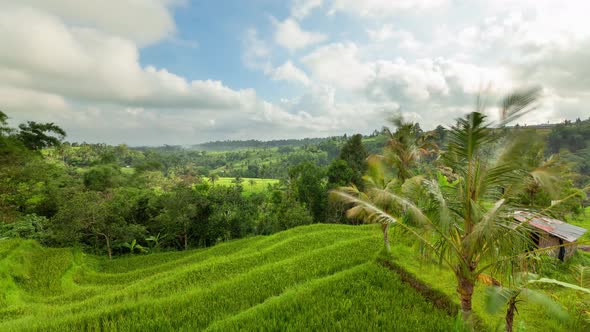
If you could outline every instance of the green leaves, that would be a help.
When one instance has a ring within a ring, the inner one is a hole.
[[[507,304],[515,309],[518,302],[524,300],[535,303],[541,306],[545,311],[553,316],[563,320],[568,317],[568,313],[557,303],[550,297],[531,288],[538,284],[545,284],[563,287],[590,294],[590,289],[585,288],[565,282],[553,279],[545,278],[540,278],[537,275],[529,273],[521,273],[514,278],[515,284],[511,288],[505,287],[488,287],[486,290],[485,304],[487,312],[494,313],[499,311]],[[507,312],[507,321],[513,319],[513,317],[509,317]]]
[[[134,239],[130,242],[132,243],[126,243],[128,242],[122,244],[123,247],[129,248],[130,251],[128,251],[132,254],[136,251],[144,253],[147,252],[147,249],[137,243],[136,239]]]
[[[447,152],[445,156],[446,165],[454,169],[458,166],[467,166],[461,165],[466,161],[471,161],[475,159],[482,145],[492,141],[496,138],[485,123],[486,116],[481,113],[476,112],[472,112],[464,118],[457,119],[456,125],[452,127],[448,134],[448,139]],[[463,173],[467,171],[466,167],[457,170]],[[461,164],[455,164],[458,162]]]
[[[423,133],[418,123],[407,122],[400,116],[394,116],[389,120],[397,129],[393,134],[389,129],[385,128],[388,138],[384,152],[383,159],[389,167],[393,167],[398,179],[402,182],[414,176],[419,161],[424,157],[438,151],[438,147],[433,142],[430,137]]]
[[[525,187],[522,180],[537,179],[541,183],[548,183],[547,168],[537,169],[525,160],[526,143],[523,136],[514,141],[500,139],[500,131],[506,124],[532,109],[540,93],[538,88],[515,91],[504,98],[501,104],[501,121],[496,124],[499,128],[494,128],[492,123],[487,121],[482,99],[478,97],[476,110],[465,117],[459,119],[447,134],[448,142],[446,150],[441,159],[444,171],[453,177],[451,181],[438,171],[434,179],[411,177],[413,166],[423,149],[417,134],[419,128],[398,118],[392,120],[398,129],[388,142],[383,157],[374,159],[370,164],[368,180],[373,186],[362,192],[352,187],[342,189],[333,193],[354,207],[348,212],[369,222],[395,223],[407,230],[420,242],[430,247],[435,255],[455,272],[463,307],[463,317],[468,320],[471,310],[471,299],[474,283],[482,272],[493,267],[499,268],[514,261],[527,250],[530,243],[528,228],[515,225],[512,214],[516,197]],[[385,177],[389,173],[396,173],[401,182],[401,191],[387,185]],[[399,223],[400,216],[408,216],[413,223]],[[382,166],[392,167],[391,172]],[[484,260],[483,267],[477,266]]]
[[[33,121],[29,121],[25,124],[19,124],[19,131],[16,136],[21,140],[26,147],[32,150],[39,150],[48,147],[58,146],[65,137],[66,135],[65,131],[53,123],[37,123]]]
[[[538,279],[529,281],[529,284],[538,283],[557,285],[578,291],[584,292],[590,294],[590,289],[582,287],[572,284],[553,279],[547,278],[542,278]]]
[[[47,218],[34,214],[30,214],[22,217],[17,221],[13,223],[0,223],[0,238],[19,238],[40,240],[44,238],[45,234],[44,228],[48,223]]]
[[[581,265],[572,266],[571,271],[579,287],[583,287],[590,288],[590,266],[586,266],[579,264]]]
[[[7,123],[8,117],[6,114],[1,111],[0,112],[0,137],[5,136],[3,135],[9,134],[12,130],[11,128],[7,126]]]

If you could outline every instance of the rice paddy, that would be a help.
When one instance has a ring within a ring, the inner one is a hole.
[[[372,226],[312,225],[293,229],[270,236],[262,236],[227,242],[208,249],[123,257],[112,260],[85,254],[76,249],[45,249],[32,241],[0,240],[0,288],[4,291],[0,298],[0,331],[58,331],[91,330],[125,331],[200,330],[230,331],[235,330],[368,330],[429,331],[454,330],[457,319],[435,307],[411,287],[401,282],[399,276],[376,262],[376,258],[381,249],[379,229]]]
[[[263,192],[267,189],[269,185],[273,185],[279,183],[279,179],[245,178],[241,178],[241,184],[243,188],[245,193],[258,193]],[[227,186],[233,186],[237,185],[235,178],[229,177],[220,177],[214,181],[214,185]],[[211,183],[209,179],[205,177],[205,179]]]

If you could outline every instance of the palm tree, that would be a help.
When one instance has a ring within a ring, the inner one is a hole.
[[[213,186],[216,180],[217,181],[219,179],[219,175],[215,172],[211,172],[209,175],[209,181],[210,181]]]
[[[518,116],[532,109],[541,90],[535,88],[512,93],[503,99],[501,107],[501,121],[497,124],[486,122],[483,104],[478,98],[476,111],[457,121],[448,134],[449,142],[441,160],[443,166],[450,168],[458,180],[451,184],[440,173],[436,179],[419,178],[407,184],[414,188],[400,193],[386,188],[370,188],[367,194],[350,187],[339,190],[333,194],[354,205],[350,213],[374,222],[398,224],[416,238],[433,254],[453,271],[456,277],[458,295],[460,299],[463,319],[471,323],[472,299],[475,283],[482,274],[489,270],[499,270],[520,258],[531,246],[527,222],[521,224],[514,220],[513,198],[522,192],[525,186],[522,180],[531,170],[525,167],[526,163],[520,162],[522,155],[519,150],[519,137],[502,138],[500,129]],[[419,228],[399,222],[400,216],[394,215],[385,207],[394,208],[399,205]],[[411,194],[416,191],[422,194]]]
[[[427,136],[423,134],[418,124],[404,121],[401,116],[394,116],[389,120],[397,129],[393,132],[385,126],[384,131],[388,137],[383,155],[375,155],[367,157],[367,174],[363,177],[366,188],[363,198],[368,201],[372,201],[391,216],[395,215],[399,219],[403,214],[403,206],[391,201],[387,195],[382,195],[382,190],[399,193],[405,181],[413,177],[413,173],[420,160],[425,156],[435,153],[439,149]],[[380,223],[383,234],[384,245],[387,252],[391,254],[391,247],[389,239],[389,229],[392,224],[390,220],[382,218],[375,220],[362,215],[363,208],[351,208],[346,215],[351,218],[363,219],[367,222]],[[358,193],[357,186],[348,187]],[[388,173],[388,168],[395,171]]]
[[[426,156],[435,153],[438,149],[435,143],[430,139],[429,135],[424,134],[417,123],[405,121],[402,116],[394,116],[389,120],[397,129],[393,132],[385,126],[384,131],[388,138],[385,148],[385,153],[382,158],[391,166],[396,170],[398,179],[402,182],[414,176],[414,170],[420,160]]]
[[[372,155],[367,160],[367,173],[363,178],[365,185],[365,190],[361,191],[353,184],[349,187],[344,187],[337,191],[330,191],[331,198],[337,200],[341,198],[344,193],[358,197],[364,201],[371,202],[377,207],[385,212],[390,216],[396,216],[396,219],[401,217],[403,208],[394,202],[386,195],[382,195],[383,191],[392,192],[399,192],[401,188],[399,180],[387,171],[386,161],[382,156]],[[376,223],[380,224],[383,235],[384,246],[387,252],[391,254],[391,247],[389,239],[389,231],[390,227],[394,222],[389,218],[379,218],[375,215],[367,214],[365,209],[360,205],[355,205],[346,212],[347,217],[359,220],[363,220],[367,223]]]

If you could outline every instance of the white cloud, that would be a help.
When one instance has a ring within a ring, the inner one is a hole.
[[[190,108],[209,108],[226,109],[235,108],[255,97],[252,90],[233,91],[218,81],[189,81],[164,69],[157,69],[150,66],[142,68],[139,62],[139,52],[135,44],[128,40],[93,29],[68,26],[52,15],[28,8],[16,8],[11,10],[0,12],[0,38],[3,42],[3,46],[0,50],[0,80],[5,84],[9,84],[20,89],[34,90],[49,94],[62,95],[74,100],[90,102],[114,103],[126,105],[143,105],[147,107]]]
[[[319,84],[329,87],[333,87],[331,104],[323,102],[321,91],[314,91],[297,101],[297,105],[308,112],[314,114],[310,109],[323,109],[325,114],[333,114],[336,118],[344,115],[337,113],[348,107],[342,107],[342,99],[351,105],[364,105],[370,113],[380,109],[390,111],[400,109],[409,114],[422,117],[423,124],[426,128],[436,125],[436,121],[448,120],[444,112],[460,117],[471,106],[476,95],[481,92],[495,98],[515,87],[515,81],[507,69],[501,66],[485,66],[463,61],[441,57],[420,59],[408,61],[401,57],[392,60],[386,59],[365,59],[358,46],[351,42],[343,44],[339,43],[330,44],[319,48],[301,59],[308,69],[314,85]]]
[[[277,44],[290,50],[295,50],[307,47],[311,45],[319,43],[327,39],[327,36],[323,34],[315,32],[310,32],[303,30],[295,20],[291,18],[287,18],[284,22],[280,22],[274,19],[273,20],[276,30],[274,37]]]
[[[271,76],[273,80],[281,80],[285,81],[298,82],[304,85],[310,84],[310,81],[306,74],[302,70],[298,68],[289,60],[282,65],[274,69]]]
[[[394,61],[379,61],[374,64],[375,70],[375,74],[372,80],[367,87],[368,94],[374,98],[382,98],[386,99],[396,96],[393,100],[401,98],[399,91],[401,91],[404,97],[411,100],[423,101],[429,99],[432,93],[443,95],[447,95],[449,91],[444,73],[440,65],[430,60],[419,60],[414,63],[408,63],[402,59],[398,59]]]
[[[291,9],[291,15],[295,18],[300,20],[306,17],[315,9],[322,6],[323,0],[294,0]]]
[[[246,32],[242,40],[242,45],[244,50],[242,56],[242,60],[247,67],[251,69],[262,70],[265,72],[269,72],[272,67],[269,58],[271,54],[271,48],[267,43],[259,38],[257,30],[253,28],[249,28]]]
[[[19,112],[34,110],[52,110],[56,111],[68,109],[69,105],[62,96],[46,93],[30,90],[4,86],[0,86],[0,99],[2,102],[2,110],[20,111]]]
[[[449,0],[353,0],[295,0],[285,8],[289,17],[282,21],[271,18],[270,31],[264,23],[241,34],[243,65],[265,74],[269,82],[252,81],[262,88],[277,81],[296,82],[298,86],[289,86],[288,95],[273,95],[287,90],[269,89],[272,98],[283,101],[274,104],[260,98],[252,88],[233,89],[223,82],[204,78],[192,80],[159,66],[144,65],[140,58],[142,47],[164,41],[196,47],[198,41],[184,41],[175,35],[174,7],[186,1],[164,0],[110,0],[89,2],[62,0],[0,1],[0,107],[17,121],[31,119],[63,123],[72,138],[115,143],[126,141],[133,144],[180,143],[229,138],[263,138],[319,136],[372,130],[384,124],[385,113],[400,110],[423,122],[426,129],[471,111],[475,94],[484,91],[493,99],[517,86],[540,83],[546,87],[546,102],[529,121],[540,122],[583,116],[590,101],[590,64],[590,21],[585,17],[590,8],[585,2],[541,0],[511,1],[507,0],[479,1],[459,6]],[[314,32],[308,30],[306,18],[320,8],[335,14],[322,22],[314,21]],[[197,53],[214,52],[203,42]],[[339,27],[328,35],[321,27]],[[298,57],[303,49],[307,55]]]
[[[367,33],[371,41],[379,43],[388,42],[394,42],[398,47],[410,50],[416,49],[422,45],[417,41],[412,33],[402,29],[398,30],[394,29],[392,24],[384,24],[381,28],[377,29],[367,29]]]
[[[283,106],[293,112],[304,112],[308,114],[314,114],[335,115],[337,108],[335,100],[335,90],[333,87],[325,85],[313,85],[304,95],[291,99],[283,100]]]
[[[401,11],[412,10],[420,10],[437,8],[447,3],[447,0],[365,0],[361,1],[357,0],[334,0],[331,8],[330,13],[334,13],[340,11],[356,15],[372,17],[382,17],[397,14]]]
[[[413,63],[408,63],[400,58],[394,60],[364,61],[360,58],[359,49],[354,43],[343,44],[337,43],[325,46],[316,50],[302,59],[303,63],[309,68],[312,76],[315,80],[346,90],[350,93],[365,93],[373,100],[392,100],[393,96],[400,97],[400,90],[406,98],[428,99],[431,92],[446,94],[448,90],[443,72],[439,65],[429,60],[420,60]]]
[[[138,45],[134,41],[98,28],[72,24],[48,11],[22,6],[0,6],[0,39],[3,43],[0,53],[0,105],[16,122],[31,119],[39,121],[56,121],[66,129],[73,140],[104,141],[111,143],[127,142],[131,144],[144,144],[181,143],[193,140],[197,142],[211,139],[236,138],[254,134],[246,128],[267,128],[257,134],[259,138],[286,135],[304,136],[311,130],[325,128],[328,120],[311,118],[304,113],[292,114],[259,98],[253,89],[233,90],[217,80],[188,80],[165,69],[140,65]],[[251,30],[246,35],[250,47],[245,60],[259,61],[264,68],[271,51],[257,37],[256,30]],[[276,79],[296,80],[306,84],[309,80],[304,73],[289,61],[272,72]]]
[[[474,95],[481,92],[497,94],[504,94],[516,88],[514,80],[507,69],[500,66],[490,67],[479,66],[471,63],[467,63],[444,59],[439,61],[447,79],[452,80],[460,90],[460,92],[469,95]]]
[[[372,69],[370,65],[361,62],[358,57],[359,50],[355,43],[335,43],[324,46],[317,49],[302,58],[302,62],[310,71],[313,78],[321,82],[330,84],[338,88],[349,90],[358,90],[365,86],[372,73]]]
[[[75,25],[93,28],[131,40],[141,45],[149,44],[170,36],[175,32],[175,24],[169,9],[180,1],[164,0],[111,0],[89,1],[55,0],[19,0],[18,4],[22,6],[29,6],[57,16]]]

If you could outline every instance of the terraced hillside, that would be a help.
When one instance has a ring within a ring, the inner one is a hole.
[[[378,228],[371,226],[313,225],[294,229],[266,237],[255,237],[226,243],[207,249],[120,258],[110,261],[71,249],[44,249],[32,241],[0,240],[0,302],[0,331],[27,330],[69,331],[74,330],[144,331],[161,330],[319,330],[397,330],[444,331],[454,330],[455,318],[435,307],[412,288],[401,282],[399,275],[374,262],[381,248]]]

